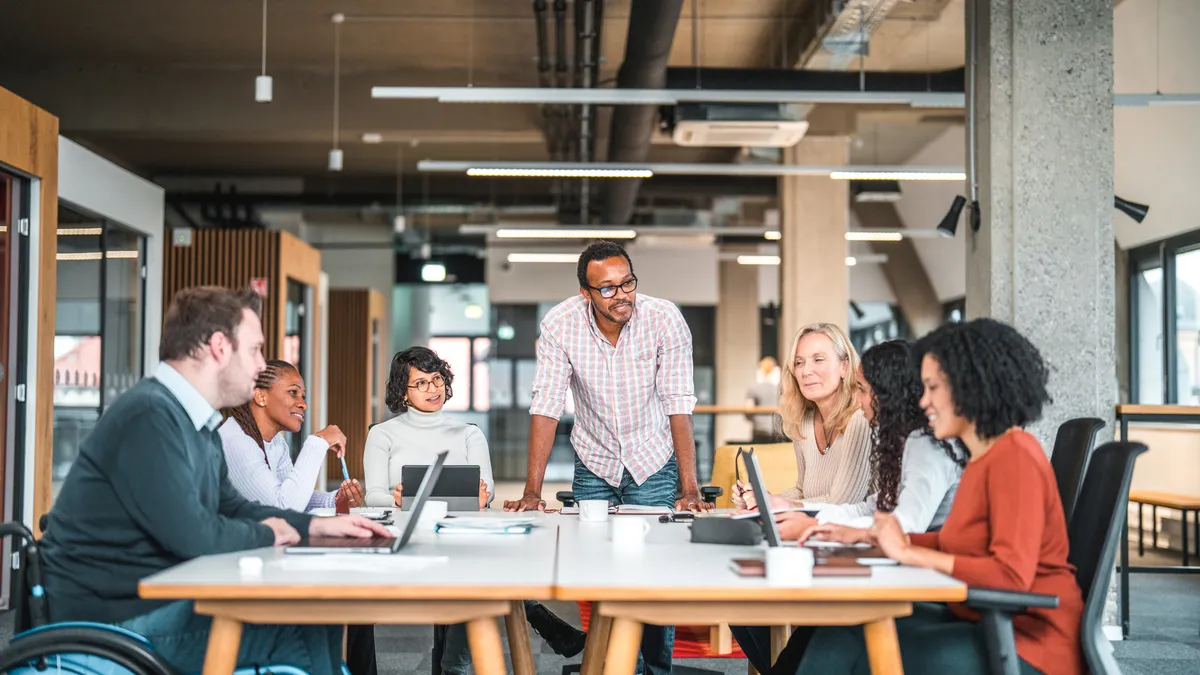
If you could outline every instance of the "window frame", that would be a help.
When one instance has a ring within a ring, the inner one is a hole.
[[[1138,320],[1140,309],[1137,288],[1138,276],[1148,268],[1162,267],[1162,302],[1159,308],[1162,330],[1163,405],[1178,405],[1178,373],[1176,369],[1179,362],[1177,338],[1177,293],[1176,260],[1178,256],[1200,248],[1200,229],[1189,232],[1136,247],[1128,250],[1128,272],[1126,280],[1129,302],[1129,323],[1127,336],[1129,340],[1129,389],[1131,402],[1138,403],[1141,399],[1139,388],[1139,356],[1137,352],[1139,343]]]

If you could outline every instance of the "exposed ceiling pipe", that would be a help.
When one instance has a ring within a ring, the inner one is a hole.
[[[870,38],[899,1],[897,0],[841,0],[841,10],[830,29],[821,40],[822,47],[832,54],[831,68],[846,68],[855,55],[867,55]]]
[[[852,72],[838,71],[731,68],[706,68],[675,67],[666,69],[665,89],[693,89],[698,75],[707,89],[726,90],[852,91],[898,92],[964,93],[965,89],[965,68],[931,72],[879,71]]]
[[[662,88],[666,84],[667,66],[674,35],[682,11],[682,0],[632,0],[624,61],[618,73],[617,84],[618,88]],[[608,162],[640,162],[646,160],[657,113],[656,106],[617,106],[613,112],[608,157]],[[627,224],[632,216],[641,179],[616,179],[605,183],[602,222],[615,224]]]
[[[595,86],[599,63],[600,27],[602,23],[603,0],[577,0],[575,17],[576,25],[576,88],[591,88]],[[595,132],[594,107],[585,103],[578,108],[579,133],[577,154],[581,162],[593,161],[594,154]],[[579,223],[586,224],[590,221],[591,199],[591,182],[586,178],[579,181]]]

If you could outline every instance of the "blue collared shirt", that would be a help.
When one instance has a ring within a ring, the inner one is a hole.
[[[176,370],[165,362],[160,362],[152,376],[166,387],[182,406],[198,432],[204,427],[210,431],[215,430],[222,420],[222,416],[200,393],[191,383]]]

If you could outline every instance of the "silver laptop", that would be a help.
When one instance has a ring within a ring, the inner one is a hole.
[[[377,537],[368,539],[333,537],[311,537],[307,542],[284,548],[287,554],[363,553],[370,554],[396,554],[407,544],[415,530],[425,504],[429,499],[449,452],[442,452],[437,457],[420,483],[411,511],[401,536],[395,538]]]

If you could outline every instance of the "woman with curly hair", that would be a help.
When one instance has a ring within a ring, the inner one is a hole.
[[[978,319],[966,323],[944,326],[918,342],[915,352],[920,359],[924,394],[920,402],[938,440],[959,438],[970,454],[955,501],[940,532],[906,535],[895,515],[879,512],[867,538],[900,564],[935,569],[972,586],[1054,595],[1060,599],[1057,608],[1028,610],[1013,619],[1020,673],[1044,675],[1075,675],[1085,672],[1080,649],[1080,619],[1084,602],[1069,558],[1066,523],[1052,468],[1040,443],[1022,428],[1036,421],[1050,398],[1047,390],[1048,370],[1037,348],[1012,327],[991,319]],[[895,621],[904,668],[908,672],[988,673],[987,647],[975,613],[956,605],[914,605],[914,614]],[[818,628],[798,669],[798,675],[868,672],[862,628]],[[817,525],[812,533],[819,537],[829,526]]]
[[[840,504],[858,502],[866,496],[870,477],[868,459],[870,436],[867,422],[856,401],[859,358],[850,341],[842,330],[834,324],[816,323],[804,327],[796,334],[789,357],[784,360],[784,372],[781,378],[780,413],[784,434],[794,442],[797,464],[797,484],[780,494],[769,496],[772,510],[792,507],[803,504]],[[748,485],[739,481],[731,490],[734,506],[752,509],[756,507],[756,499]]]
[[[870,425],[872,445],[870,455],[872,494],[860,503],[825,506],[813,517],[798,512],[779,514],[778,519],[781,537],[794,540],[817,523],[830,523],[840,527],[824,529],[823,538],[852,544],[862,540],[870,533],[861,528],[871,527],[875,511],[894,513],[906,532],[921,532],[941,526],[950,509],[966,457],[948,441],[937,441],[919,403],[923,390],[910,345],[904,341],[894,340],[876,345],[862,354],[858,382],[858,402]],[[762,627],[731,627],[747,657],[760,673],[794,673],[814,628],[798,627],[773,665],[769,661],[769,629]]]
[[[431,465],[440,451],[449,450],[446,465],[479,465],[481,478],[479,491],[480,509],[486,508],[494,491],[488,443],[478,427],[451,419],[442,412],[444,404],[453,397],[453,373],[448,363],[427,347],[415,346],[394,355],[386,388],[385,403],[397,416],[370,429],[363,454],[368,506],[401,506],[401,470],[404,465]],[[534,601],[525,601],[527,621],[557,654],[571,657],[583,651],[586,635]],[[441,671],[447,675],[465,675],[470,672],[470,658],[465,625],[435,626],[434,640],[442,644]]]

